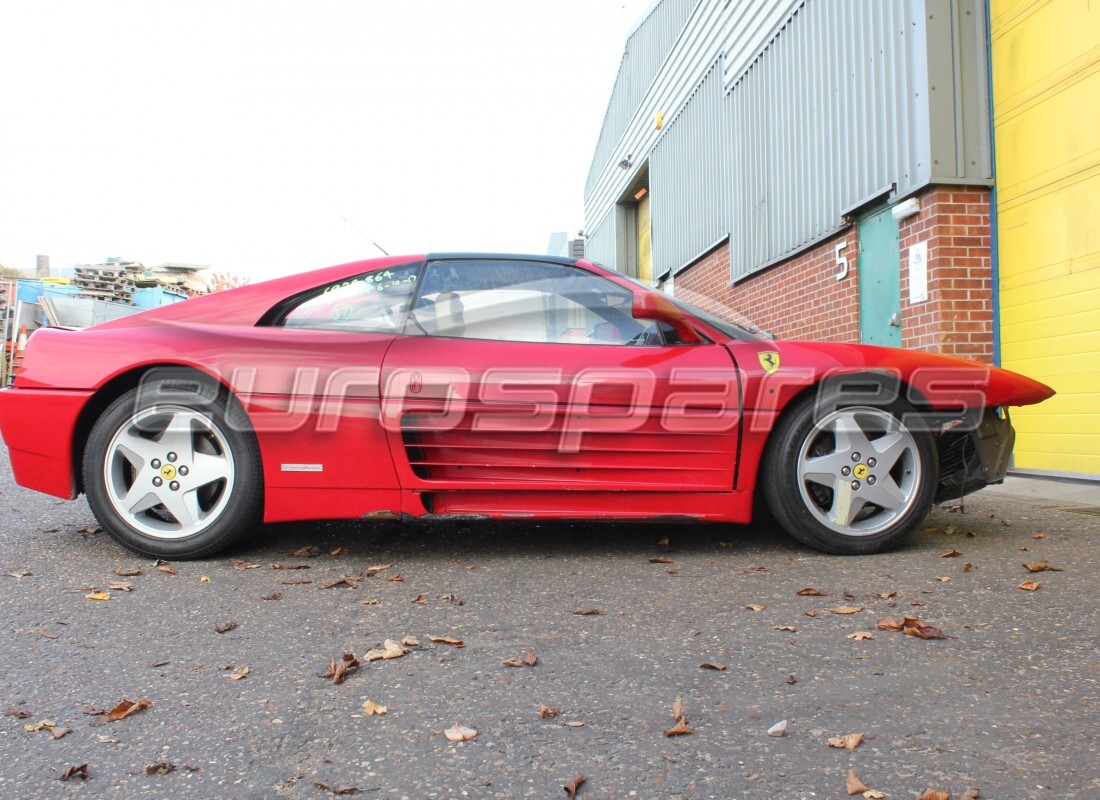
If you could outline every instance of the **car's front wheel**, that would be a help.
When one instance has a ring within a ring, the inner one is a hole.
[[[938,478],[935,448],[928,433],[906,423],[916,418],[912,407],[900,401],[888,407],[854,406],[825,409],[808,397],[783,417],[773,434],[765,458],[761,478],[767,502],[777,520],[794,538],[816,549],[835,554],[864,554],[880,552],[897,544],[915,529],[929,512]]]
[[[229,545],[259,519],[262,503],[262,474],[258,447],[243,410],[227,393],[199,380],[160,380],[149,382],[123,395],[106,409],[94,425],[85,449],[83,471],[85,489],[91,509],[104,529],[125,547],[147,556],[179,559],[206,556]]]

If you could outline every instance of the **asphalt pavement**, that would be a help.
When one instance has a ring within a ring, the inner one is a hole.
[[[563,787],[584,775],[576,798],[845,798],[850,769],[866,787],[890,798],[916,798],[930,788],[957,798],[974,789],[984,798],[1100,798],[1097,724],[1097,549],[1100,491],[1067,497],[1010,486],[935,509],[913,541],[888,555],[852,558],[825,556],[799,546],[771,527],[565,523],[297,524],[266,527],[229,552],[208,560],[157,565],[125,551],[97,528],[84,500],[61,501],[17,488],[0,447],[0,712],[0,798],[325,798],[340,790],[378,798],[565,798]],[[339,684],[325,674],[347,652],[359,661]],[[149,703],[114,722],[106,716],[125,701]],[[477,734],[455,743],[444,733],[460,724]],[[887,617],[909,621],[910,635],[880,624]],[[389,640],[394,658],[366,661]],[[88,778],[59,776],[86,763]],[[385,714],[367,715],[366,700],[385,707]],[[766,733],[786,719],[784,736]]]

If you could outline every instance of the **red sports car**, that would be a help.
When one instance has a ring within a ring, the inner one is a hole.
[[[102,527],[127,548],[147,555],[178,559],[204,556],[225,547],[259,520],[426,518],[687,520],[748,523],[759,492],[779,523],[802,543],[835,554],[873,553],[892,546],[919,525],[933,502],[961,496],[1003,478],[1015,437],[1005,407],[1040,402],[1054,393],[1048,386],[1004,370],[935,354],[849,344],[770,340],[587,261],[539,256],[440,254],[355,262],[197,298],[82,330],[43,329],[33,335],[14,387],[0,393],[0,425],[19,484],[67,499],[84,492]]]

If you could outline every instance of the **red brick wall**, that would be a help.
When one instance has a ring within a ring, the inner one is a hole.
[[[907,348],[940,352],[988,361],[992,359],[992,308],[989,193],[985,188],[937,186],[920,193],[921,212],[900,223],[902,306],[902,345]],[[860,341],[856,229],[855,225],[791,259],[771,267],[736,284],[730,284],[729,246],[722,244],[675,277],[676,295],[721,317],[757,326],[780,337],[855,342]],[[928,301],[910,306],[908,299],[908,247],[922,240],[928,240]],[[850,260],[847,278],[836,281],[836,245],[843,241],[849,244],[843,252]]]

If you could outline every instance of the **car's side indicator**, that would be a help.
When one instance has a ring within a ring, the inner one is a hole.
[[[281,465],[281,472],[314,472],[318,473],[323,472],[323,464],[289,464],[285,463]]]

